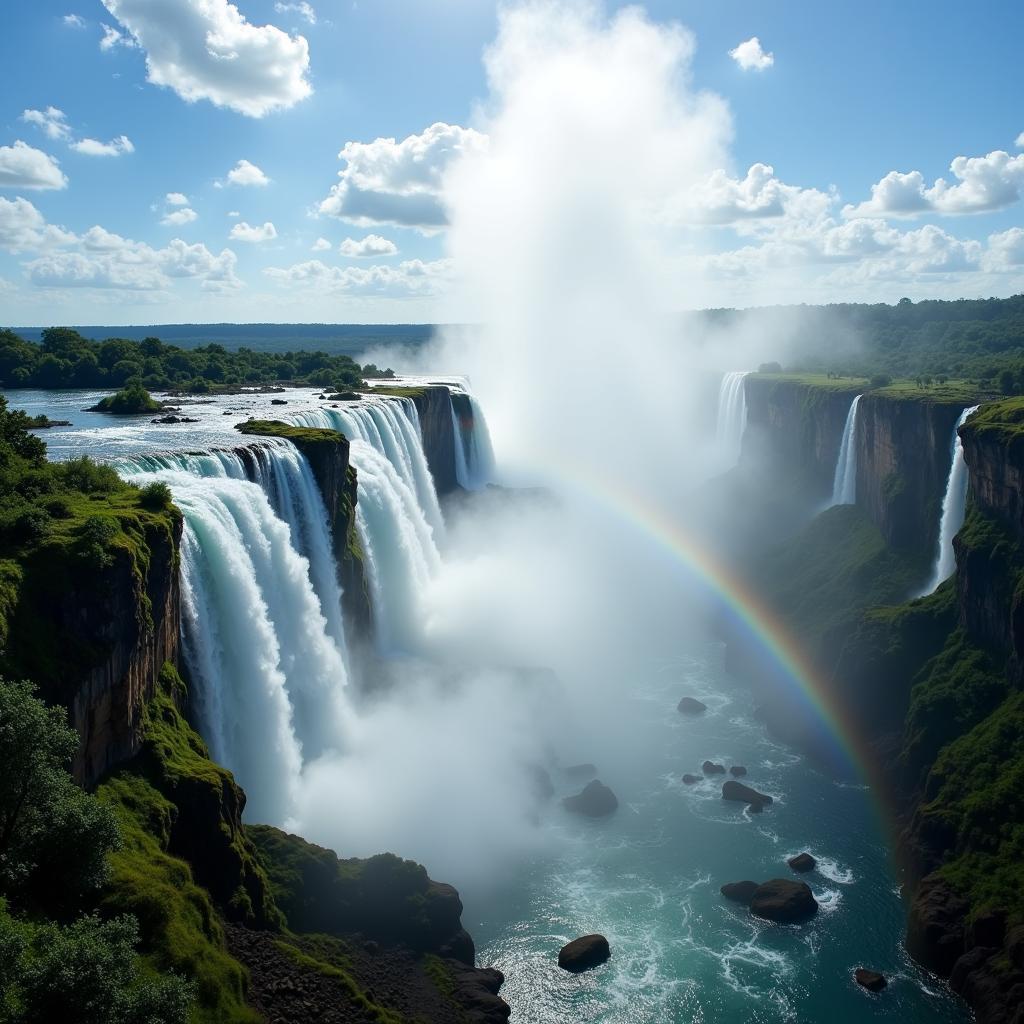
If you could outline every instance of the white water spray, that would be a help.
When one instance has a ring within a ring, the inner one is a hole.
[[[831,506],[855,504],[856,499],[857,457],[856,445],[857,441],[856,428],[858,407],[862,396],[858,394],[852,401],[845,423],[835,470]]]
[[[475,398],[466,391],[464,397],[469,406],[469,416],[460,416],[453,399],[452,406],[452,419],[455,443],[456,475],[459,484],[466,490],[481,490],[494,480],[495,461],[489,433],[483,412]]]
[[[748,372],[725,372],[720,385],[717,420],[717,439],[727,465],[731,467],[737,463],[740,457],[743,435],[746,427],[747,415],[744,380]]]
[[[969,475],[958,430],[979,407],[973,406],[963,410],[954,427],[952,447],[952,460],[942,507],[939,537],[935,567],[930,581],[924,593],[931,593],[955,572],[956,564],[953,540],[963,524],[969,480]]]

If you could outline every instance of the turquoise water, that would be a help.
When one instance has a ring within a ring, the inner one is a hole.
[[[902,948],[905,912],[871,794],[860,783],[827,778],[801,757],[769,740],[752,716],[748,693],[720,669],[721,650],[711,646],[705,654],[653,667],[614,710],[624,735],[620,749],[572,752],[597,764],[599,777],[617,793],[621,806],[610,820],[577,820],[553,804],[542,823],[549,841],[543,854],[507,873],[500,884],[482,891],[462,888],[465,924],[477,942],[479,963],[499,967],[507,977],[502,993],[513,1009],[513,1020],[537,1024],[591,1021],[606,1024],[745,1024],[749,1022],[953,1022],[970,1020],[967,1010],[940,982],[916,966]],[[726,881],[800,876],[811,886],[822,908],[807,925],[783,926],[753,919],[746,908],[722,899],[718,888]],[[683,772],[699,773],[704,758],[749,768],[748,784],[775,797],[774,805],[758,816],[720,798],[722,776],[687,787],[680,781]],[[603,966],[577,977],[557,968],[557,950],[569,939],[596,930],[609,937],[613,958]],[[880,996],[867,993],[854,983],[853,972],[860,965],[883,971],[891,984]],[[679,715],[674,706],[686,692],[704,701],[710,710],[698,719]],[[794,876],[785,860],[806,849],[819,860],[817,871]],[[553,771],[559,797],[581,788]]]

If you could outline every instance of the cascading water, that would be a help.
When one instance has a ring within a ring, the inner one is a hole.
[[[168,484],[185,520],[181,549],[183,648],[194,690],[198,721],[216,759],[233,770],[252,796],[250,807],[254,820],[285,822],[291,810],[303,764],[326,751],[343,748],[347,729],[347,670],[341,626],[340,596],[322,499],[305,459],[289,442],[273,440],[238,451],[143,456],[119,464],[120,471],[139,485],[156,480]]]
[[[942,507],[938,545],[935,565],[931,579],[924,593],[931,593],[955,571],[956,565],[953,540],[963,524],[969,475],[958,430],[979,407],[973,406],[963,410],[954,428],[952,447],[952,460]]]
[[[731,467],[739,461],[743,434],[745,430],[747,416],[744,381],[748,371],[725,372],[720,385],[717,420],[717,440],[727,465]]]
[[[845,423],[834,478],[831,506],[855,504],[856,499],[856,483],[857,469],[856,446],[856,427],[858,407],[862,396],[858,394],[852,401]]]
[[[475,398],[470,393],[466,392],[458,397],[469,405],[469,416],[461,416],[457,409],[454,394],[452,400],[452,417],[455,440],[456,477],[460,486],[467,490],[480,490],[494,479],[494,456],[489,433],[484,415]]]

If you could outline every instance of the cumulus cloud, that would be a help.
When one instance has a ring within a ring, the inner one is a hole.
[[[19,188],[35,190],[60,190],[67,186],[68,180],[60,169],[58,161],[53,157],[18,140],[11,146],[0,147],[0,188]]]
[[[999,272],[1014,271],[1024,267],[1024,230],[1020,227],[1014,227],[1002,232],[990,235],[988,239],[988,246],[984,259],[985,268],[990,271]]]
[[[297,3],[276,1],[274,5],[275,12],[284,14],[294,13],[305,19],[311,25],[317,24],[317,15],[315,9],[305,0],[301,0]]]
[[[12,253],[37,250],[74,243],[76,236],[62,228],[47,224],[44,217],[32,203],[20,196],[11,201],[0,197],[0,248]]]
[[[349,258],[363,258],[395,255],[399,250],[394,242],[375,234],[370,234],[360,240],[347,238],[339,245],[339,253]]]
[[[80,16],[76,14],[68,14],[63,16],[62,21],[64,25],[74,28],[83,28],[86,24],[85,20]]]
[[[264,187],[270,184],[271,179],[256,165],[245,159],[241,159],[227,174],[227,183],[245,187]]]
[[[178,192],[170,192],[166,194],[165,201],[169,206],[187,206],[189,202],[188,198],[185,194]]]
[[[774,53],[764,51],[758,37],[754,36],[738,45],[727,53],[738,65],[744,71],[753,70],[762,71],[774,65]]]
[[[193,222],[198,219],[198,215],[194,210],[186,206],[167,213],[161,220],[161,224],[167,226],[181,226]]]
[[[842,213],[847,217],[913,217],[928,213],[955,215],[987,212],[1004,208],[1019,200],[1024,186],[1024,154],[1012,156],[1000,149],[981,157],[956,157],[949,166],[956,184],[939,177],[929,188],[922,173],[916,170],[906,173],[891,171],[871,187],[871,198],[859,204],[845,206]]]
[[[329,251],[332,247],[331,242],[320,236],[313,244],[310,251],[315,252],[322,252]]]
[[[282,284],[297,286],[324,293],[340,293],[400,298],[435,294],[443,289],[452,277],[452,262],[447,259],[425,262],[417,259],[403,262],[396,267],[381,265],[366,267],[331,267],[318,260],[311,260],[284,268],[266,268],[264,274]]]
[[[44,110],[28,109],[24,110],[20,119],[39,128],[51,139],[57,140],[66,139],[70,136],[71,130],[64,112],[54,106],[49,106]]]
[[[1024,148],[1024,132],[1022,132],[1015,141],[1016,148]]]
[[[330,193],[319,205],[319,212],[363,226],[387,224],[417,228],[422,231],[438,230],[446,225],[447,219],[442,200],[442,183],[444,174],[453,161],[466,153],[483,149],[487,143],[486,137],[475,130],[438,122],[417,135],[411,135],[400,142],[393,138],[379,138],[369,143],[347,142],[338,155],[346,164]]]
[[[119,46],[131,49],[135,47],[135,42],[132,37],[105,23],[101,23],[103,35],[99,43],[101,51],[108,52]]]
[[[733,178],[721,169],[715,170],[705,181],[689,188],[674,205],[674,219],[716,225],[734,224],[745,221],[788,216],[808,218],[824,214],[834,200],[831,195],[812,188],[803,188],[787,184],[778,179],[770,165],[758,163],[751,166],[743,178]]]
[[[179,0],[175,3],[154,3],[150,0],[102,0],[105,6],[146,53],[147,77],[151,83],[170,88],[188,103],[206,100],[256,119],[276,110],[288,109],[310,95],[308,42],[302,35],[292,35],[272,25],[257,26],[248,22],[236,5],[225,0]]]
[[[250,226],[246,221],[241,221],[233,226],[229,236],[231,239],[255,244],[275,239],[278,235],[273,223],[268,221],[261,226]]]
[[[106,143],[90,138],[84,138],[70,144],[70,148],[79,153],[84,155],[102,157],[111,157],[133,153],[135,149],[134,145],[124,134]]]

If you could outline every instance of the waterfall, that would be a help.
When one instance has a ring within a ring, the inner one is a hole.
[[[850,505],[855,504],[857,467],[856,432],[857,411],[862,395],[857,395],[852,402],[845,422],[834,478],[831,506],[840,505]]]
[[[747,371],[725,373],[720,384],[717,420],[717,440],[724,457],[730,467],[739,461],[743,434],[745,430],[747,415],[744,383]]]
[[[952,449],[952,459],[942,506],[937,554],[932,577],[924,593],[930,593],[955,572],[956,566],[953,540],[963,524],[969,476],[958,428],[978,409],[976,405],[964,409],[957,421],[953,432]]]
[[[455,443],[456,478],[460,486],[467,490],[481,490],[494,480],[494,456],[489,433],[483,412],[476,400],[468,391],[461,395],[468,402],[470,415],[466,417],[459,416],[453,394],[452,403],[452,418]]]

